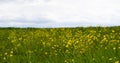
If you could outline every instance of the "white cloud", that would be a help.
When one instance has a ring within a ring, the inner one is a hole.
[[[20,27],[24,26],[37,27],[50,27],[57,26],[55,27],[62,26],[85,26],[104,25],[120,25],[120,6],[120,1],[118,0],[84,0],[0,0],[0,24],[1,24],[0,26],[16,26]]]

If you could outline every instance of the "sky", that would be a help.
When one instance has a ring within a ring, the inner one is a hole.
[[[70,27],[93,26],[120,26],[120,0],[0,0],[0,27]]]

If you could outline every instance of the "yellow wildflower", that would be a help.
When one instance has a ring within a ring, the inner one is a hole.
[[[115,50],[117,48],[115,47],[112,49]]]
[[[21,46],[21,44],[17,44],[17,47]]]
[[[115,61],[115,63],[119,63],[119,61]]]
[[[72,59],[72,62],[74,62],[74,59]]]
[[[45,56],[46,55],[49,53],[45,52]]]
[[[66,47],[69,47],[69,45],[66,45]]]
[[[10,54],[10,57],[14,56],[12,55],[14,54]]]
[[[115,30],[112,30],[112,32],[115,32]]]
[[[67,63],[67,60],[63,61],[66,63]]]
[[[3,59],[6,60],[5,56]]]
[[[6,51],[5,55],[9,54],[7,53]]]
[[[22,40],[22,38],[19,38],[19,40]]]
[[[11,54],[13,54],[13,51],[10,51]]]
[[[112,58],[109,58],[109,60],[112,60]]]
[[[95,59],[96,58],[93,58],[93,62]]]

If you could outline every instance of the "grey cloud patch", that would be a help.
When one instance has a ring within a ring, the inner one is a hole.
[[[9,23],[25,23],[28,24],[26,23],[30,24],[28,23],[35,24],[41,24],[52,23],[54,21],[51,20],[40,18],[32,20],[23,19],[19,19],[9,20],[0,20],[0,23],[6,23],[4,24]]]
[[[15,1],[17,0],[0,0],[0,2],[6,2]]]
[[[11,20],[18,23],[30,23],[39,24],[52,23],[54,21],[47,19],[41,18],[37,18],[35,19],[30,20],[24,19],[19,19]]]
[[[22,3],[31,2],[33,0],[0,0],[0,4],[4,4],[13,3]]]
[[[17,2],[17,0],[0,0],[0,4],[4,3],[8,3]]]
[[[101,23],[99,23],[95,24],[97,23],[85,22],[60,22],[62,23],[56,22],[44,21],[40,21],[35,23],[35,21],[30,22],[22,20],[18,21],[14,21],[10,23],[0,23],[0,26],[9,27],[36,27],[49,28],[54,27],[52,28],[57,27],[79,27],[83,26],[81,27],[94,26],[113,26],[117,24],[111,24],[105,23],[107,24]],[[118,25],[120,25],[119,23]]]

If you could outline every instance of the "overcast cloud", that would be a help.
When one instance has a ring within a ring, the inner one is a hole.
[[[79,26],[107,26],[120,25],[120,0],[0,0],[0,27],[8,27],[12,26],[17,27],[67,27],[65,26],[69,27],[74,26],[72,27]]]

